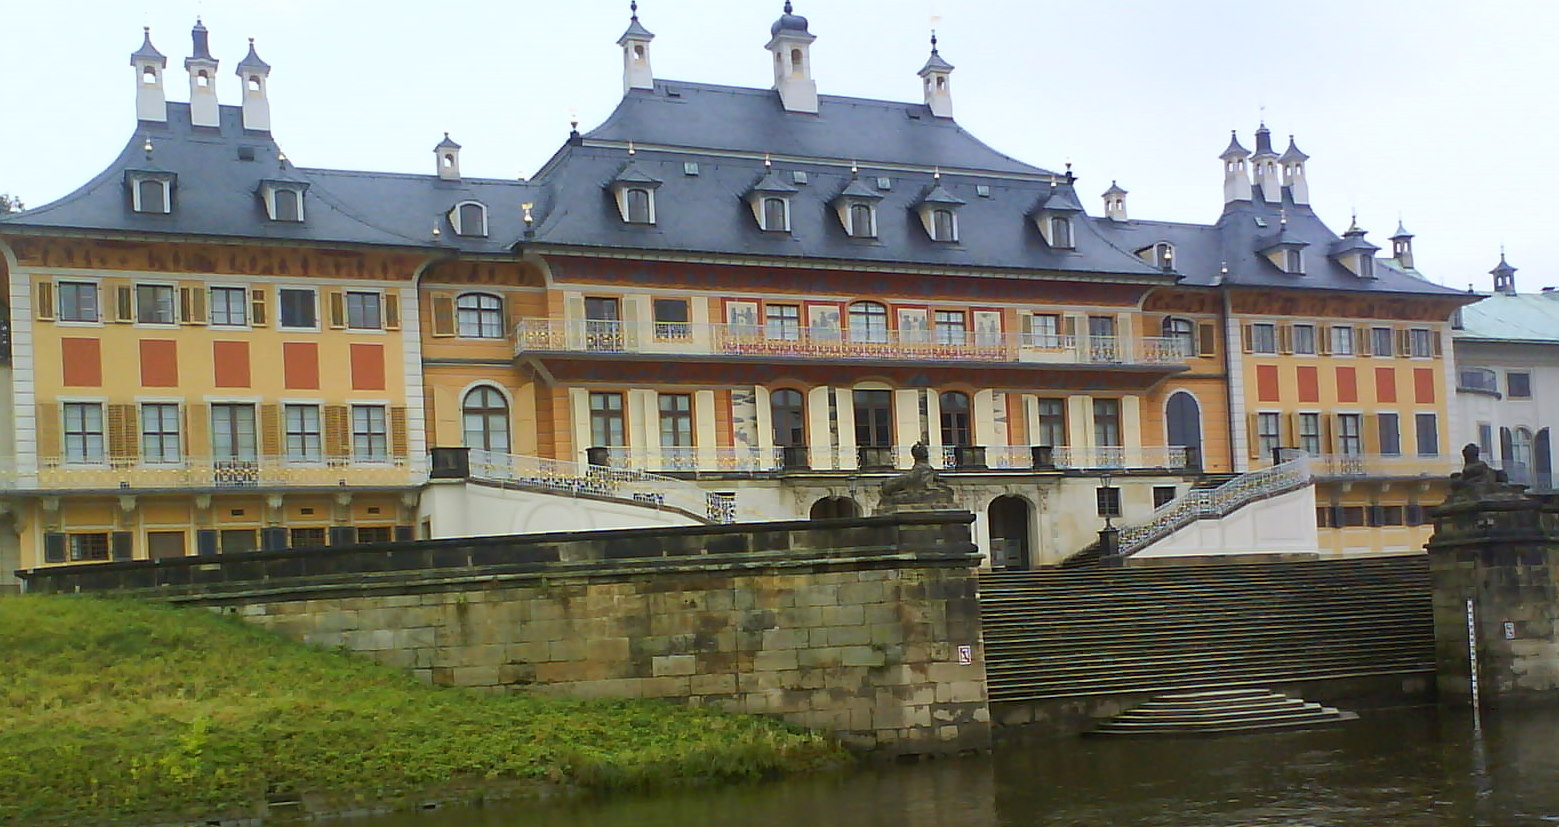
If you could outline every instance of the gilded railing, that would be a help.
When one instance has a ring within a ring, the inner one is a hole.
[[[1240,475],[1213,489],[1194,489],[1159,508],[1144,522],[1119,527],[1119,554],[1128,555],[1140,550],[1155,541],[1196,520],[1220,518],[1251,502],[1308,485],[1311,481],[1310,458],[1302,455],[1272,467]]]

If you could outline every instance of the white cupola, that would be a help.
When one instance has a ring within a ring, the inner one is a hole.
[[[1235,131],[1231,129],[1231,139],[1229,145],[1220,156],[1224,167],[1224,201],[1226,205],[1238,201],[1250,201],[1252,197],[1252,186],[1248,166],[1249,152],[1239,142]]]
[[[185,60],[184,64],[189,74],[191,122],[195,127],[219,127],[219,106],[216,88],[216,76],[218,62],[210,53],[207,30],[198,17],[192,32],[193,47],[191,56]]]
[[[163,80],[164,71],[167,65],[167,58],[154,47],[150,40],[149,27],[145,27],[142,47],[131,55],[131,62],[136,74],[136,107],[137,117],[139,121],[167,122],[166,95]]]
[[[1112,180],[1111,186],[1102,195],[1106,217],[1113,221],[1122,222],[1127,221],[1126,198],[1128,191],[1120,187],[1117,182]]]
[[[1270,204],[1280,205],[1282,200],[1282,178],[1279,166],[1279,155],[1272,149],[1270,133],[1263,121],[1256,132],[1256,148],[1250,158],[1255,174],[1255,185],[1260,191],[1263,199]]]
[[[774,89],[779,92],[782,104],[787,111],[817,114],[818,100],[816,85],[811,75],[810,46],[816,37],[809,33],[807,18],[793,14],[792,2],[786,1],[783,15],[771,26],[771,39],[766,47],[773,54]]]
[[[437,170],[438,177],[442,180],[453,181],[459,181],[461,177],[459,161],[461,146],[450,138],[449,133],[445,131],[443,140],[435,146],[434,151],[436,156]]]
[[[625,93],[634,89],[653,90],[653,77],[650,58],[650,44],[654,37],[640,22],[637,15],[638,4],[635,0],[630,4],[631,14],[629,27],[619,39],[618,44],[623,50],[624,69],[623,84]]]
[[[1278,159],[1282,169],[1283,185],[1289,189],[1290,196],[1295,204],[1309,204],[1307,179],[1305,175],[1304,164],[1310,157],[1298,149],[1291,134],[1287,151]]]
[[[1516,268],[1507,263],[1504,250],[1502,248],[1499,263],[1489,273],[1494,276],[1494,292],[1508,296],[1513,296],[1517,295],[1515,280]]]
[[[1406,270],[1415,270],[1414,263],[1412,245],[1413,234],[1407,231],[1403,223],[1399,218],[1399,224],[1394,234],[1390,238],[1392,245],[1393,258],[1399,266]]]
[[[918,74],[923,80],[925,103],[936,118],[953,118],[950,83],[950,75],[954,67],[940,56],[937,46],[938,41],[934,30],[931,36],[931,52],[927,62]]]
[[[247,131],[269,132],[271,128],[269,107],[266,88],[270,66],[260,59],[255,50],[254,39],[250,37],[248,54],[238,65],[236,72],[242,83],[242,106],[243,128]]]

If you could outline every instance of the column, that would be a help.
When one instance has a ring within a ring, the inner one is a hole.
[[[590,423],[589,402],[589,392],[583,388],[570,388],[568,392],[575,451],[573,461],[582,466],[586,463],[586,449],[593,446]]]
[[[971,401],[972,410],[971,412],[972,438],[975,445],[993,446],[996,432],[994,418],[994,391],[987,389],[975,391]]]
[[[658,391],[640,389],[627,391],[625,403],[627,420],[625,430],[626,452],[629,458],[623,465],[650,471],[663,470],[663,462],[659,433],[659,418]]]
[[[716,426],[716,396],[714,390],[700,390],[695,392],[693,400],[697,467],[702,470],[713,470],[718,468]]]
[[[768,387],[758,385],[753,388],[754,397],[756,438],[755,443],[756,449],[755,468],[759,470],[768,470],[778,466],[774,441],[774,434],[770,393]]]
[[[895,461],[898,468],[910,468],[913,464],[910,448],[922,437],[920,425],[919,404],[923,391],[919,389],[898,389],[893,391],[893,400],[895,420]]]
[[[837,420],[838,438],[837,467],[841,470],[856,470],[859,466],[859,459],[857,451],[853,403],[853,388],[833,388]]]
[[[816,386],[809,390],[807,396],[807,444],[809,448],[809,465],[814,470],[832,470],[836,467],[833,458],[833,438],[830,432],[829,411],[832,389],[827,386]]]
[[[1094,443],[1092,405],[1092,397],[1087,395],[1074,395],[1066,397],[1066,413],[1069,450],[1074,454],[1069,461],[1070,467],[1089,467],[1095,464],[1092,458]]]
[[[1123,461],[1126,467],[1142,467],[1150,463],[1150,459],[1144,455],[1140,412],[1141,397],[1134,395],[1121,397],[1121,414],[1120,418],[1121,436],[1124,457]]]

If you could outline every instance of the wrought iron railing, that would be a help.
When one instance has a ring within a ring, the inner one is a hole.
[[[572,496],[594,496],[658,509],[669,508],[712,522],[734,522],[736,513],[734,495],[710,492],[688,482],[633,469],[583,464],[552,459],[473,450],[469,451],[469,479],[507,487],[525,488]]]
[[[301,461],[281,456],[261,456],[250,459],[218,459],[207,457],[186,457],[176,461],[154,462],[137,457],[107,457],[92,462],[65,456],[39,456],[35,473],[22,475],[12,461],[0,468],[0,488],[58,490],[87,489],[210,489],[300,487],[388,487],[418,485],[428,477],[425,460],[404,458],[375,462],[334,459],[319,461]]]
[[[1145,468],[1183,469],[1187,467],[1187,449],[1182,446],[1144,446],[1138,447],[1110,446],[1080,447],[1057,446],[1052,449],[1051,457],[1055,467],[1066,469],[1110,469]]]
[[[1221,518],[1252,502],[1309,485],[1311,480],[1309,458],[1302,455],[1272,467],[1240,475],[1213,489],[1194,489],[1155,510],[1146,521],[1119,527],[1118,552],[1122,557],[1139,551],[1155,541],[1196,520]]]
[[[1400,477],[1404,476],[1445,477],[1459,467],[1459,462],[1445,457],[1435,456],[1363,454],[1323,454],[1309,456],[1312,474],[1317,477]],[[1305,454],[1294,449],[1280,449],[1277,458],[1286,461]]]

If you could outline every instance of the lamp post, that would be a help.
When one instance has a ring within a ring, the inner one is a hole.
[[[1118,553],[1118,529],[1113,526],[1112,518],[1118,500],[1113,493],[1110,474],[1106,471],[1101,477],[1101,485],[1098,496],[1100,508],[1105,518],[1105,526],[1099,533],[1100,561],[1107,566],[1121,566],[1125,563]]]

